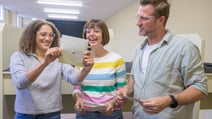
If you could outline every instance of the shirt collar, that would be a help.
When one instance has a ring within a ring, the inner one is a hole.
[[[159,48],[160,47],[166,44],[170,44],[168,43],[170,42],[173,35],[168,29],[167,32],[164,36],[162,40],[158,43]],[[140,45],[140,49],[143,49],[144,47],[148,42],[148,38],[146,38],[144,42]]]

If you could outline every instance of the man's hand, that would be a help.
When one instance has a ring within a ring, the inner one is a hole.
[[[167,107],[169,107],[169,106],[171,102],[171,100],[169,96],[165,96],[163,97],[159,97],[151,98],[144,100],[142,100],[142,103],[139,103],[143,106],[144,112],[151,114],[155,114],[159,113],[164,109]]]

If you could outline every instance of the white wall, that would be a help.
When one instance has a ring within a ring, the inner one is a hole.
[[[171,10],[169,22],[168,21],[167,28],[169,29],[173,32],[179,34],[183,34],[198,33],[202,39],[206,40],[205,52],[204,56],[205,62],[212,62],[212,53],[210,52],[212,49],[212,39],[211,41],[212,35],[212,13],[211,15],[212,7],[212,0],[172,0],[171,3]]]
[[[112,29],[113,29],[114,34],[113,39],[113,51],[120,54],[126,61],[131,61],[131,59],[132,59],[135,47],[136,46],[141,42],[142,42],[141,37],[138,36],[138,30],[135,24],[136,23],[135,18],[137,10],[139,4],[137,3],[135,3],[114,16],[107,20],[106,21],[107,25]]]
[[[204,56],[205,62],[212,62],[212,53],[210,53],[212,45],[212,39],[211,41],[212,33],[212,21],[212,13],[211,15],[212,7],[212,0],[169,0],[171,4],[170,18],[169,19],[166,27],[174,33],[179,34],[185,34],[196,33],[200,35],[200,37],[206,40],[205,54]],[[112,17],[106,20],[106,22],[110,28],[112,28],[114,32],[113,51],[119,53],[124,59],[128,61],[132,59],[133,54],[135,47],[136,46],[143,41],[142,37],[138,36],[138,29],[136,26],[135,21],[135,17],[139,3],[140,2],[137,2]]]

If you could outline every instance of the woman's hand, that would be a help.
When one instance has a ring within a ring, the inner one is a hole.
[[[90,51],[85,51],[84,53],[83,60],[83,64],[84,66],[81,70],[81,71],[78,76],[78,81],[80,82],[84,80],[84,79],[90,71],[92,69],[94,62],[93,56]]]
[[[107,115],[113,114],[111,113],[114,111],[114,107],[117,106],[117,100],[118,99],[114,98],[105,103],[105,105],[106,109],[102,111],[101,112]]]
[[[94,59],[93,56],[90,51],[86,51],[82,54],[84,54],[83,58],[83,62],[84,68],[89,69],[91,69],[94,63]]]
[[[44,64],[48,64],[47,65],[54,61],[55,59],[60,57],[62,54],[62,52],[60,48],[58,47],[52,47],[54,48],[50,48],[46,51],[45,55],[43,63],[44,61]]]
[[[77,98],[77,99],[75,103],[75,107],[74,105],[75,110],[81,114],[87,113],[86,112],[86,111],[82,109],[84,105],[84,103],[82,99],[81,98]]]

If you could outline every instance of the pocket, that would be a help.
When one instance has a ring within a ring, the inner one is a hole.
[[[152,90],[153,89],[159,89],[153,91],[155,95],[168,95],[178,92],[182,91],[184,88],[183,80],[181,75],[179,69],[178,69],[174,67],[166,66],[162,66],[156,73],[158,74],[154,76],[153,77],[153,84],[152,82],[150,86]]]
[[[159,83],[162,82],[168,85],[173,84],[177,84],[175,83],[180,84],[182,83],[181,73],[180,75],[179,69],[175,68],[176,67],[162,66],[157,72],[157,76],[159,76],[155,78],[155,81]]]

